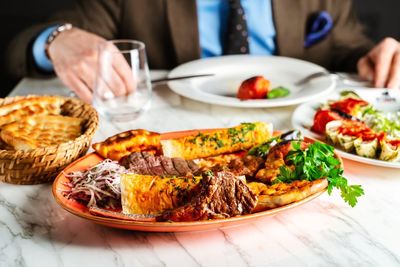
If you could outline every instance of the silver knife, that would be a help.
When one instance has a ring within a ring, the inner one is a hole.
[[[184,79],[188,79],[204,77],[214,76],[216,74],[198,74],[196,75],[181,76],[177,77],[168,77],[164,78],[156,79],[151,80],[151,83],[154,84],[165,83],[169,81],[180,80]]]

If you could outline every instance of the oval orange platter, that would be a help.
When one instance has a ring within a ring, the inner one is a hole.
[[[223,219],[217,219],[204,221],[182,222],[150,222],[136,221],[104,217],[91,214],[86,206],[72,199],[65,197],[62,192],[67,189],[66,183],[70,181],[64,174],[76,171],[84,171],[105,159],[95,153],[91,153],[72,163],[57,176],[53,184],[52,189],[53,195],[58,204],[67,211],[75,215],[98,224],[110,227],[139,231],[156,232],[174,232],[197,231],[213,229],[243,224],[252,222],[260,218],[271,216],[289,209],[299,206],[316,198],[326,191],[319,192],[300,201],[277,208],[251,214]],[[191,131],[174,132],[162,134],[161,138],[164,139],[174,138],[190,134],[194,132],[198,132],[198,130],[189,130]],[[336,155],[341,162],[343,164],[340,157]],[[314,142],[307,138],[307,141]]]

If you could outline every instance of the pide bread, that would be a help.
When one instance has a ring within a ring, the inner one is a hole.
[[[93,148],[97,153],[106,158],[119,161],[122,157],[126,156],[134,152],[145,151],[156,153],[160,151],[160,133],[151,132],[146,130],[139,129],[137,130],[132,130],[121,133],[108,138],[104,142],[93,144]]]
[[[14,101],[0,106],[0,125],[1,149],[10,150],[19,150],[28,151],[34,149],[58,144],[72,140],[81,135],[81,129],[82,119],[72,117],[62,116],[61,111],[63,106],[66,102],[66,98],[54,96],[31,96]]]
[[[9,114],[14,111],[24,109],[25,107],[32,107],[30,108],[26,109],[27,113],[26,115],[31,115],[29,111],[34,111],[39,109],[38,106],[46,110],[55,111],[48,114],[60,114],[60,108],[64,102],[63,98],[50,96],[37,96],[39,97],[34,97],[22,99],[11,103],[0,106],[0,116],[4,116]],[[24,112],[20,111],[19,115],[24,116]],[[32,106],[37,106],[33,108]]]
[[[61,113],[61,108],[60,103],[54,103],[50,104],[46,102],[42,103],[38,103],[28,106],[24,106],[18,109],[14,110],[2,116],[0,116],[0,126],[19,120],[26,116],[41,115],[57,115]]]
[[[33,116],[28,116],[24,117],[18,121],[8,124],[2,127],[0,135],[3,141],[17,150],[28,151],[37,148],[45,147],[59,144],[73,140],[81,135],[81,125],[83,120],[80,118],[69,117],[58,115],[37,115]]]

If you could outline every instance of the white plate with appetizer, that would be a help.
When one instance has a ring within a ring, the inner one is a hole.
[[[339,154],[343,157],[352,160],[372,165],[385,167],[400,168],[400,90],[394,90],[378,89],[368,88],[358,88],[350,90],[343,89],[319,101],[306,103],[299,106],[293,114],[292,120],[292,124],[295,129],[299,129],[307,135],[315,139],[325,141],[335,146]]]
[[[300,86],[296,85],[297,82],[315,73],[327,72],[324,68],[313,63],[291,58],[276,56],[233,55],[196,60],[179,66],[171,71],[168,76],[169,78],[204,74],[214,74],[213,76],[173,81],[168,82],[169,87],[176,93],[182,96],[205,103],[227,106],[247,108],[261,108],[294,105],[315,99],[330,93],[335,87],[335,81],[331,76],[327,75],[316,78]]]
[[[364,194],[362,186],[343,183],[346,178],[342,176],[343,166],[342,162],[331,146],[305,138],[297,131],[273,135],[272,124],[260,122],[242,124],[230,128],[186,131],[160,134],[141,130],[133,130],[119,134],[93,146],[96,152],[88,155],[72,164],[59,175],[53,184],[53,194],[57,202],[65,209],[73,214],[102,225],[132,230],[164,232],[190,231],[212,229],[251,222],[259,218],[272,215],[305,203],[317,197],[327,190],[329,194],[334,188],[340,190],[345,201],[351,206],[357,205],[357,198]]]

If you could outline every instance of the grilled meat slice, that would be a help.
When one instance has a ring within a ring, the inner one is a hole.
[[[235,176],[229,172],[220,172],[216,174],[205,174],[200,183],[201,188],[198,191],[192,198],[190,202],[185,205],[163,213],[163,214],[157,217],[157,221],[194,221],[221,218],[226,218],[244,214],[249,214],[256,205],[257,201],[257,197],[248,187],[245,181]]]
[[[121,159],[120,164],[126,168],[129,172],[139,174],[145,175],[164,176],[191,176],[198,171],[199,168],[196,163],[190,160],[185,160],[177,158],[170,158],[162,156],[155,156],[149,153],[145,152],[134,152],[128,156]]]
[[[260,168],[263,163],[263,159],[262,158],[250,155],[239,156],[235,156],[229,157],[224,157],[221,161],[213,164],[212,160],[209,165],[204,163],[205,167],[201,168],[203,172],[209,170],[214,171],[212,172],[228,171],[232,173],[237,176],[242,176],[244,175],[248,177],[253,177]],[[208,159],[203,159],[204,162]],[[215,161],[215,158],[211,159]]]
[[[172,158],[172,161],[175,168],[178,172],[180,174],[184,176],[191,175],[192,171],[188,165],[186,161],[186,160],[179,158]]]
[[[173,164],[172,159],[167,157],[161,156],[160,157],[164,170],[168,173],[168,175],[174,176],[178,176],[179,174],[179,173],[175,168]]]
[[[146,161],[141,152],[134,152],[127,156],[122,158],[119,163],[132,173],[143,174],[150,174],[151,172],[148,167]]]
[[[144,158],[145,159],[151,173],[149,173],[155,175],[159,176],[163,175],[166,173],[161,163],[160,157],[156,157],[151,154],[146,152],[142,152],[142,154]]]

